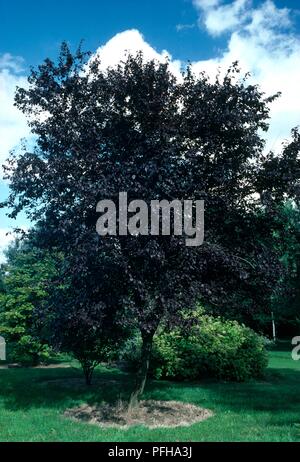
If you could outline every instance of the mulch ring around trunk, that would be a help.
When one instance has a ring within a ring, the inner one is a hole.
[[[138,407],[128,412],[127,403],[122,402],[115,404],[102,403],[101,405],[93,406],[85,404],[73,409],[69,409],[64,412],[64,416],[82,422],[98,425],[104,427],[126,428],[137,425],[143,425],[149,428],[188,426],[206,419],[214,415],[210,410],[202,408],[192,404],[175,401],[144,400],[140,402]]]

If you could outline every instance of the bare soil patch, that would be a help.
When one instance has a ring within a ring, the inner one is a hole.
[[[142,425],[150,428],[188,426],[206,419],[214,415],[210,410],[202,408],[192,404],[175,401],[166,401],[146,400],[140,402],[139,407],[128,412],[125,403],[119,403],[114,405],[106,403],[96,406],[85,405],[75,408],[66,410],[64,414],[65,416],[76,420],[98,425],[102,427],[114,427],[126,429],[131,426],[138,425]]]

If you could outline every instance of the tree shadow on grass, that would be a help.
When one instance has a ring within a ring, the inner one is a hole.
[[[215,411],[222,410],[226,409],[232,411],[253,411],[279,413],[297,412],[300,420],[300,371],[285,368],[269,372],[265,380],[240,383],[232,382],[218,382],[211,380],[203,380],[202,382],[184,383],[179,384],[174,382],[170,384],[168,389],[162,390],[152,382],[147,389],[151,394],[152,399],[178,399],[181,390],[181,399],[186,400],[189,396],[193,395],[193,403],[203,407],[207,407]]]
[[[222,413],[226,410],[236,412],[269,412],[278,417],[282,423],[287,425],[295,423],[300,413],[300,370],[288,369],[272,369],[265,380],[245,383],[221,382],[206,380],[199,382],[173,382],[149,380],[144,399],[175,400],[189,402],[210,409],[216,413]],[[119,399],[126,401],[133,386],[135,376],[115,369],[101,369],[95,371],[94,385],[86,387],[79,381],[82,377],[80,369],[69,369],[53,368],[51,369],[32,369],[2,370],[0,376],[0,400],[8,410],[22,410],[45,407],[64,410],[85,403],[92,405],[103,402],[112,403]],[[279,424],[276,419],[273,424]]]
[[[134,376],[115,369],[103,369],[95,371],[92,386],[86,386],[80,369],[71,368],[65,369],[59,368],[43,369],[21,368],[14,370],[2,370],[0,376],[0,403],[3,402],[6,409],[11,410],[20,410],[43,407],[52,408],[64,408],[76,405],[84,402],[90,405],[103,402],[113,403],[117,400],[128,400],[129,396],[134,384]],[[160,383],[159,388],[164,388],[164,383]]]

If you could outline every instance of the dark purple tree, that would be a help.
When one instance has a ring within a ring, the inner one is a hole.
[[[30,74],[28,89],[17,89],[16,104],[27,116],[36,141],[36,149],[11,156],[5,168],[11,191],[5,205],[12,208],[12,217],[23,209],[36,225],[39,242],[63,250],[70,277],[87,277],[93,279],[94,293],[103,299],[102,277],[106,280],[105,290],[120,309],[119,322],[124,325],[134,325],[139,327],[143,341],[141,366],[131,398],[131,405],[135,404],[144,389],[151,352],[153,335],[162,320],[172,323],[180,321],[181,309],[191,307],[199,298],[218,311],[246,298],[251,301],[247,309],[256,310],[266,305],[278,281],[281,268],[278,257],[267,243],[272,236],[270,221],[276,212],[276,206],[288,195],[296,198],[299,179],[299,134],[295,129],[293,142],[286,146],[279,157],[263,155],[264,142],[259,133],[268,129],[269,104],[276,96],[266,98],[259,89],[240,78],[237,63],[230,68],[224,78],[219,77],[212,83],[204,73],[195,77],[189,68],[179,82],[171,72],[168,63],[145,62],[142,55],[132,56],[115,68],[103,70],[97,58],[90,59],[79,50],[73,56],[64,43],[57,63],[47,60]],[[99,236],[96,232],[96,205],[100,199],[112,199],[117,205],[120,191],[128,192],[128,201],[141,198],[149,205],[151,200],[205,200],[205,241],[200,247],[185,246],[185,236]],[[83,295],[78,291],[78,304]]]

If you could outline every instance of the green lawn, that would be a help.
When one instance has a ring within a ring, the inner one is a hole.
[[[265,381],[238,384],[234,383],[218,383],[210,381],[204,381],[200,383],[180,383],[156,381],[149,382],[145,396],[152,399],[177,400],[194,403],[210,409],[215,413],[214,417],[193,426],[173,429],[158,428],[152,430],[139,426],[127,430],[105,429],[89,424],[72,422],[62,415],[64,410],[84,402],[91,403],[115,400],[119,397],[125,397],[131,385],[132,379],[129,375],[115,370],[102,369],[96,370],[96,377],[116,381],[103,387],[95,386],[88,388],[72,388],[48,382],[57,378],[80,377],[80,371],[73,368],[63,369],[58,367],[51,369],[0,369],[0,441],[108,441],[112,442],[165,441],[179,442],[198,441],[300,441],[300,361],[292,361],[289,351],[272,351],[270,355],[270,363]]]

